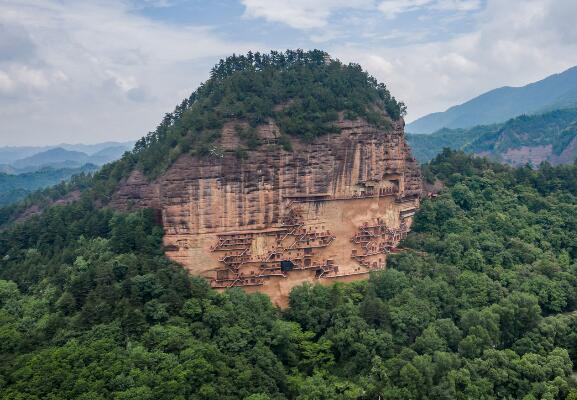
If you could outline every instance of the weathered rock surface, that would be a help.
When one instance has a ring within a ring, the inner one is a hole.
[[[395,122],[390,130],[380,130],[362,120],[351,121],[342,119],[338,122],[341,132],[320,137],[310,144],[293,141],[293,152],[283,151],[276,141],[280,133],[274,122],[260,127],[257,132],[262,144],[256,150],[246,150],[246,156],[240,159],[234,150],[242,146],[233,123],[224,125],[221,138],[211,156],[202,159],[183,155],[161,176],[152,183],[136,170],[120,186],[113,197],[112,206],[121,209],[148,207],[160,210],[165,233],[164,242],[167,256],[181,264],[192,273],[207,277],[215,288],[239,286],[268,293],[277,304],[285,305],[291,287],[306,281],[330,282],[363,278],[373,269],[384,268],[387,254],[392,251],[409,228],[414,210],[418,207],[421,188],[420,170],[405,141],[403,121]]]

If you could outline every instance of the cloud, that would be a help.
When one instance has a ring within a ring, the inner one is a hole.
[[[489,0],[484,10],[476,14],[472,31],[454,36],[447,40],[430,41],[394,47],[376,46],[366,47],[358,45],[331,49],[331,53],[346,61],[355,61],[366,67],[371,73],[390,87],[393,94],[407,103],[410,121],[429,112],[440,111],[494,88],[506,85],[523,85],[564,70],[577,64],[577,27],[574,23],[574,16],[577,12],[577,2],[569,0],[526,0],[521,2]]]
[[[340,11],[363,10],[369,13],[373,13],[378,10],[387,18],[392,19],[403,13],[425,9],[443,11],[459,11],[463,12],[478,10],[482,4],[481,0],[367,0],[318,0],[314,1],[306,0],[240,0],[246,8],[244,16],[250,18],[262,18],[268,21],[283,23],[293,28],[305,30],[330,26],[331,16]]]
[[[439,0],[431,3],[431,9],[439,10],[456,11],[474,11],[480,9],[482,6],[482,0]]]
[[[574,22],[577,6],[574,0],[316,0],[239,0],[238,14],[209,19],[214,26],[203,26],[190,22],[156,18],[154,13],[174,14],[182,9],[171,7],[183,1],[94,0],[90,2],[69,0],[0,0],[0,144],[28,144],[137,138],[154,128],[164,114],[208,77],[208,71],[217,59],[232,53],[288,47],[320,47],[344,61],[359,63],[379,80],[387,84],[395,96],[408,104],[410,120],[429,112],[439,111],[501,85],[523,85],[577,64],[577,26]]]
[[[394,18],[398,15],[403,13],[425,9],[427,10],[450,11],[468,12],[480,9],[482,4],[481,0],[384,0],[379,4],[378,9],[388,18]]]
[[[79,2],[71,0],[0,0],[0,117],[3,122],[0,128],[0,145],[22,143],[24,139],[29,143],[49,143],[64,141],[78,141],[80,137],[92,141],[141,136],[152,130],[161,119],[164,112],[171,110],[182,98],[179,93],[183,87],[195,87],[208,76],[208,71],[217,59],[235,52],[246,51],[250,48],[258,48],[258,44],[223,39],[211,27],[188,25],[180,26],[153,20],[139,15],[131,2],[106,0],[91,2]],[[155,6],[168,5],[162,2],[154,2]]]
[[[386,0],[379,4],[378,9],[388,18],[393,18],[402,13],[418,10],[419,9],[426,5],[430,5],[432,2],[429,0]]]
[[[371,0],[267,0],[241,0],[242,4],[246,7],[245,13],[245,17],[252,18],[263,18],[268,21],[283,23],[293,28],[302,29],[322,28],[329,24],[329,19],[332,13],[338,10],[347,9],[371,9],[375,1]]]
[[[12,92],[15,86],[14,82],[6,72],[0,70],[0,93],[5,92],[3,93],[7,93]]]

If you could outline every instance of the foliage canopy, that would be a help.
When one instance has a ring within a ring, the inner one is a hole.
[[[203,280],[190,276],[163,257],[161,246],[162,231],[148,210],[125,215],[97,207],[88,199],[48,209],[44,214],[8,228],[0,235],[0,392],[4,398],[23,399],[319,399],[489,399],[494,398],[555,399],[576,398],[576,383],[570,374],[577,355],[577,166],[515,169],[447,150],[424,168],[427,177],[444,181],[445,189],[435,200],[425,200],[404,247],[408,250],[389,259],[389,270],[373,274],[368,281],[326,286],[303,285],[290,294],[290,307],[283,312],[273,307],[266,296],[233,290],[218,295]]]
[[[482,125],[467,129],[451,129],[443,128],[429,135],[423,134],[412,134],[406,135],[417,159],[425,163],[432,159],[445,147],[477,154],[485,154],[496,160],[501,160],[506,152],[511,149],[520,149],[525,147],[546,149],[550,145],[553,158],[565,153],[564,158],[574,159],[577,155],[577,151],[572,143],[577,135],[577,108],[550,111],[546,113],[534,115],[524,115],[511,119],[504,123],[491,125]]]
[[[345,112],[347,118],[363,117],[375,125],[387,125],[386,114],[395,121],[405,114],[405,105],[394,98],[385,86],[367,73],[357,64],[344,64],[337,60],[332,60],[327,53],[321,51],[288,50],[284,52],[272,51],[268,54],[249,52],[245,55],[234,55],[226,58],[213,67],[209,79],[165,117],[156,130],[137,142],[133,154],[137,165],[147,174],[155,175],[161,172],[182,153],[190,153],[202,156],[208,154],[212,145],[218,138],[223,124],[228,121],[247,121],[253,127],[274,120],[283,134],[310,141],[316,137],[336,130],[334,123],[338,117],[338,112]]]

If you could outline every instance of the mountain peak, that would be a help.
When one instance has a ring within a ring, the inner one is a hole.
[[[453,129],[460,128],[468,128],[478,125],[485,125],[504,122],[510,119],[523,114],[531,114],[564,108],[574,108],[577,104],[577,65],[559,73],[551,75],[539,81],[520,87],[503,86],[484,93],[464,103],[451,107],[445,111],[433,113],[420,118],[407,125],[407,131],[415,133],[431,133],[445,127]]]
[[[234,55],[219,61],[212,69],[208,80],[164,118],[155,131],[137,142],[133,154],[134,160],[145,174],[154,176],[164,172],[181,154],[208,155],[217,144],[221,130],[226,123],[248,124],[250,130],[238,133],[242,143],[249,142],[249,147],[257,143],[251,132],[260,125],[275,123],[283,134],[282,142],[287,143],[292,136],[309,143],[318,136],[339,130],[335,124],[340,113],[345,113],[348,119],[363,118],[375,125],[386,126],[392,120],[399,120],[404,114],[405,106],[391,95],[384,84],[378,82],[357,64],[344,64],[337,60],[331,59],[327,52],[318,50],[306,51],[300,50],[272,51],[267,54],[249,52],[245,55]]]

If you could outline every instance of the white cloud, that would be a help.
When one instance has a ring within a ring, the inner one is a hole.
[[[200,81],[207,78],[210,67],[220,57],[259,46],[222,39],[210,27],[169,25],[139,16],[128,1],[103,0],[89,3],[70,0],[0,0],[0,117],[3,121],[0,127],[0,145],[22,143],[24,139],[31,143],[87,140],[94,141],[140,137],[155,127],[164,113],[172,109],[182,98],[180,91],[183,87],[196,87]]]
[[[393,18],[402,13],[417,10],[422,7],[431,3],[431,0],[386,0],[379,4],[378,9],[388,18]]]
[[[13,81],[7,73],[1,70],[0,71],[0,93],[5,92],[3,93],[8,93],[12,91],[14,89],[15,85]]]
[[[425,9],[445,11],[456,11],[461,12],[474,11],[481,8],[481,0],[384,0],[379,4],[378,9],[388,18],[394,18],[400,14],[413,11]]]
[[[411,44],[394,48],[353,46],[331,49],[331,52],[345,60],[359,62],[380,80],[388,84],[393,94],[408,104],[410,121],[429,112],[440,111],[494,88],[506,85],[523,85],[543,78],[577,64],[577,24],[573,23],[577,10],[577,2],[570,0],[535,0],[513,1],[488,0],[486,9],[476,16],[476,28],[472,31],[444,41]]]
[[[245,16],[251,18],[263,18],[269,21],[283,23],[294,28],[303,29],[323,28],[329,26],[331,15],[340,10],[356,10],[379,11],[386,17],[391,19],[403,13],[424,9],[450,11],[473,11],[481,8],[481,0],[361,0],[241,0],[242,4],[246,7]]]
[[[431,7],[432,9],[454,11],[474,11],[480,9],[482,5],[482,0],[439,0],[432,3]]]

